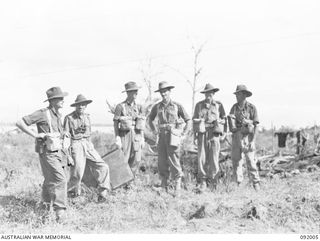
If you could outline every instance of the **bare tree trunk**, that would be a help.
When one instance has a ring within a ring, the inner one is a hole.
[[[202,51],[204,46],[206,42],[198,47],[195,47],[192,43],[191,49],[192,49],[194,54],[193,57],[193,74],[192,79],[188,77],[188,76],[177,69],[172,67],[173,66],[164,65],[167,67],[168,67],[176,72],[182,76],[190,86],[192,91],[192,108],[191,112],[193,117],[193,115],[195,105],[195,99],[196,95],[199,90],[198,86],[197,85],[199,80],[199,76],[202,70],[202,67],[199,68],[198,65],[199,56]]]
[[[199,80],[199,78],[198,78],[202,70],[202,67],[199,68],[198,65],[199,56],[202,51],[203,48],[205,44],[204,42],[200,47],[196,48],[193,44],[192,47],[193,52],[194,50],[194,54],[193,77],[193,83],[191,84],[192,88],[192,110],[191,112],[193,117],[193,115],[195,104],[195,97],[197,90],[198,92],[197,84]]]
[[[143,81],[145,84],[148,90],[148,95],[146,101],[149,102],[152,100],[152,83],[155,77],[163,73],[160,71],[154,72],[153,70],[152,59],[151,57],[147,57],[146,60],[146,64],[142,63],[141,66],[140,70],[142,75]]]

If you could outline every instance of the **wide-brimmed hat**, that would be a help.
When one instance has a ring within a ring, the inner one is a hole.
[[[79,94],[76,98],[75,102],[69,106],[74,107],[77,105],[82,104],[88,104],[92,102],[92,100],[86,99],[85,96],[84,96],[81,94]]]
[[[248,97],[252,96],[252,92],[248,90],[246,86],[244,85],[237,85],[236,90],[234,93],[235,94],[239,92],[245,92],[247,96]]]
[[[47,98],[48,99],[44,101],[46,101],[57,98],[62,98],[68,95],[68,93],[67,92],[63,92],[60,87],[53,87],[51,88],[46,91]]]
[[[129,83],[128,81],[125,85],[125,90],[121,92],[123,93],[124,92],[126,92],[140,89],[141,87],[136,84],[138,83],[131,81]]]
[[[199,93],[206,93],[211,91],[215,92],[219,91],[219,88],[217,88],[213,87],[210,83],[207,83],[205,86],[204,90]]]
[[[158,92],[164,89],[171,89],[175,87],[171,85],[170,86],[168,82],[164,81],[160,82],[159,83],[158,88],[159,89],[154,92]]]

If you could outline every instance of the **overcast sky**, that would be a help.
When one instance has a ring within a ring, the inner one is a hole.
[[[191,89],[182,75],[192,78],[193,66],[192,44],[196,46],[206,43],[199,57],[199,65],[202,69],[198,85],[200,89],[209,82],[220,89],[216,96],[223,104],[228,113],[235,100],[234,92],[237,84],[245,84],[254,94],[248,100],[257,106],[261,125],[269,128],[272,122],[278,127],[286,125],[296,128],[320,123],[319,93],[320,89],[320,1],[286,1],[280,0],[256,1],[176,1],[172,0],[150,1],[106,1],[61,0],[17,1],[0,1],[0,82],[1,86],[0,95],[1,122],[14,122],[19,118],[45,106],[45,91],[52,86],[59,86],[70,94],[65,100],[64,115],[73,110],[69,106],[80,92],[94,101],[87,108],[94,123],[110,123],[113,117],[108,111],[105,100],[115,104],[125,99],[124,84],[128,81],[137,81],[142,87],[138,101],[143,102],[147,94],[147,89],[142,80],[141,68],[147,70],[147,59],[152,58],[150,73],[155,75],[152,89],[157,90],[158,81],[165,80],[170,82],[177,87],[172,91],[172,98],[184,105],[187,111],[191,114]],[[204,97],[200,92],[197,96],[197,101]]]

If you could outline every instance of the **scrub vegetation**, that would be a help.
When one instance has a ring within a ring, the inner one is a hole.
[[[57,234],[74,233],[320,233],[320,171],[316,164],[312,170],[301,166],[298,172],[293,175],[276,175],[262,177],[261,190],[256,192],[246,177],[245,182],[238,187],[231,179],[231,161],[227,160],[221,164],[223,174],[216,190],[199,193],[195,184],[196,160],[195,155],[182,151],[182,161],[186,175],[182,192],[180,197],[174,197],[173,190],[169,189],[168,193],[162,191],[158,188],[159,180],[157,173],[157,157],[146,150],[138,175],[130,189],[120,188],[113,191],[106,202],[98,204],[96,191],[83,185],[84,195],[75,199],[69,199],[66,222],[60,225],[54,221],[55,215],[49,212],[48,219],[43,220],[44,212],[40,206],[41,185],[43,180],[37,155],[34,151],[33,139],[22,133],[6,134],[0,135],[0,233],[53,233]],[[102,155],[110,149],[114,140],[112,135],[95,132],[93,136],[93,142],[98,151]],[[272,152],[272,135],[270,131],[265,130],[259,133],[257,146],[259,155],[265,155]],[[285,151],[294,153],[294,147]]]

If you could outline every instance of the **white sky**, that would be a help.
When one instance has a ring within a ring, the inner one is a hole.
[[[249,99],[258,109],[261,125],[269,128],[272,122],[278,127],[285,124],[294,127],[310,126],[320,122],[320,109],[318,105],[320,70],[320,1],[269,0],[265,1],[200,1],[179,1],[175,0],[147,1],[106,1],[61,0],[18,1],[0,1],[0,85],[0,105],[1,115],[0,122],[14,122],[22,116],[47,105],[43,102],[46,98],[45,91],[52,86],[59,86],[70,94],[65,100],[64,115],[73,110],[69,106],[75,99],[77,94],[81,93],[95,101],[87,107],[94,123],[110,123],[113,117],[107,110],[105,99],[114,104],[121,101],[126,97],[122,92],[127,81],[137,81],[142,87],[139,99],[141,103],[147,95],[147,90],[142,80],[141,66],[147,66],[143,62],[149,57],[153,57],[151,73],[162,73],[157,75],[153,83],[155,91],[159,81],[166,80],[177,86],[172,93],[172,99],[182,103],[191,115],[191,89],[182,76],[175,69],[192,78],[193,65],[191,42],[197,45],[207,42],[199,59],[199,64],[203,69],[198,85],[202,87],[208,82],[221,89],[216,95],[228,113],[235,100],[234,92],[237,84],[246,84],[253,94]],[[204,97],[198,93],[197,101]]]

